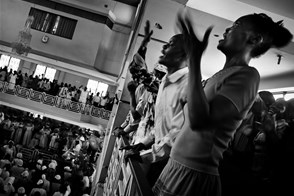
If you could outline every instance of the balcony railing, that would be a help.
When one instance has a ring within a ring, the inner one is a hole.
[[[9,83],[1,81],[0,82],[0,93],[4,93],[17,96],[21,98],[28,99],[32,101],[58,108],[73,112],[91,116],[107,120],[109,120],[111,113],[111,111],[106,110],[102,108],[95,107],[92,105],[76,102],[72,101],[68,99],[55,96],[47,94],[44,92],[40,92],[35,90],[22,87],[18,85],[17,85],[12,89],[9,88]]]
[[[109,139],[114,142],[108,145],[113,145],[113,151],[107,153],[111,153],[111,157],[107,169],[107,174],[105,179],[99,179],[95,187],[101,187],[103,193],[96,191],[91,195],[97,196],[99,195],[108,196],[153,196],[153,193],[151,189],[140,164],[137,160],[130,158],[126,161],[124,157],[125,151],[119,150],[120,146],[129,145],[129,143],[125,137],[118,139]],[[109,137],[114,137],[113,135]]]

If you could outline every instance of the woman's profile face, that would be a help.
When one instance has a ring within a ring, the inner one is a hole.
[[[244,17],[242,17],[235,21],[232,26],[226,29],[224,34],[223,35],[223,39],[220,40],[218,45],[217,48],[222,51],[225,55],[231,55],[235,54],[240,53],[247,49],[249,42],[250,35],[254,34],[253,33],[253,29],[252,25],[249,20]]]

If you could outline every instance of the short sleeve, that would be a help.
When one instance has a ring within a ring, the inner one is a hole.
[[[255,68],[251,67],[245,67],[240,70],[227,78],[226,78],[222,84],[218,86],[217,94],[225,97],[228,99],[235,105],[239,112],[241,112],[249,106],[249,104],[252,104],[255,99],[259,87],[260,77],[258,72]]]

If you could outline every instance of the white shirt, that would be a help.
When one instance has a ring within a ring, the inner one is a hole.
[[[179,70],[168,76],[164,77],[160,86],[157,97],[155,107],[155,133],[154,131],[155,139],[155,144],[163,140],[173,140],[180,130],[182,126],[184,120],[183,113],[183,107],[186,102],[187,96],[186,87],[188,83],[188,66]],[[169,84],[166,82],[169,81]]]
[[[174,142],[176,137],[181,129],[184,122],[184,118],[183,109],[187,99],[187,94],[186,89],[188,82],[188,66],[177,71],[170,75],[164,77],[160,85],[155,105],[155,122],[154,129],[151,133],[151,137],[147,137],[142,143],[149,143],[153,135],[155,142],[152,147],[153,162],[159,161],[161,159],[168,157],[170,152],[170,149]]]

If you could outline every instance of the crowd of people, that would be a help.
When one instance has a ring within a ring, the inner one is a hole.
[[[31,74],[30,76],[26,73],[23,74],[21,70],[17,71],[13,71],[11,68],[8,72],[7,66],[3,66],[5,67],[0,68],[0,81],[4,81],[9,83],[8,88],[12,90],[18,85],[25,88],[32,89],[37,91],[44,92],[47,94],[54,96],[58,96],[64,100],[61,103],[63,106],[71,101],[78,102],[88,105],[93,105],[96,107],[103,108],[107,110],[111,111],[114,103],[116,99],[116,96],[110,96],[108,91],[104,94],[99,92],[95,95],[88,90],[87,88],[82,85],[79,87],[66,83],[58,83],[58,80],[54,79],[52,82],[47,78],[44,75],[40,76]]]
[[[127,84],[130,95],[130,110],[123,124],[112,131],[116,137],[126,136],[130,138],[130,145],[122,146],[120,150],[126,150],[126,159],[133,158],[143,163],[142,168],[155,196],[178,196],[259,195],[285,195],[293,192],[290,180],[294,173],[292,157],[294,150],[291,144],[294,140],[293,135],[293,101],[274,100],[268,105],[263,95],[271,92],[258,93],[259,88],[260,76],[257,70],[249,65],[251,59],[261,56],[271,48],[278,48],[286,46],[291,40],[293,36],[283,25],[282,21],[275,22],[265,14],[252,14],[240,17],[233,25],[225,30],[224,34],[217,47],[226,57],[224,68],[206,80],[202,80],[201,67],[202,56],[207,46],[212,27],[207,28],[202,40],[196,36],[191,18],[188,13],[179,12],[176,23],[181,33],[174,36],[163,47],[158,63],[166,67],[166,72],[156,66],[152,72],[148,72],[145,60],[147,45],[153,32],[147,20],[145,27],[145,36],[129,67],[133,80]],[[237,172],[232,168],[238,168]]]
[[[25,195],[37,196],[38,195],[46,196],[50,195],[57,196],[64,196],[69,195],[82,196],[90,195],[91,188],[95,167],[95,163],[102,149],[104,134],[104,130],[102,126],[98,126],[96,130],[85,129],[78,126],[69,124],[45,117],[42,120],[40,116],[35,117],[31,114],[4,106],[0,106],[1,116],[0,126],[1,134],[0,169],[0,195],[6,196]],[[33,150],[35,156],[28,160],[24,159],[24,155],[21,153],[23,148]],[[38,152],[46,153],[52,155],[50,160]]]

